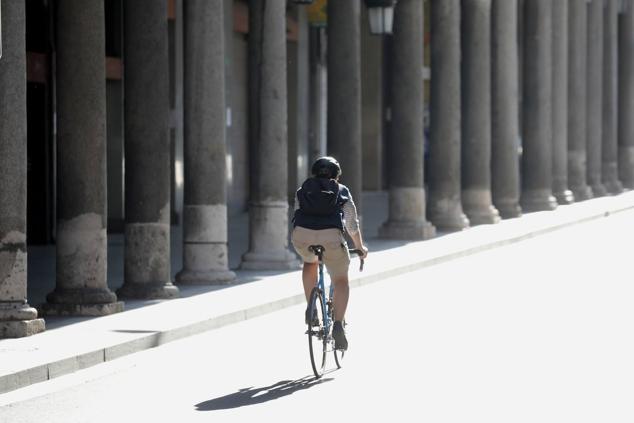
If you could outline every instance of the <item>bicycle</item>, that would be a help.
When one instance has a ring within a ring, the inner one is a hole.
[[[332,328],[334,321],[334,305],[332,301],[334,289],[334,284],[330,284],[329,290],[327,296],[325,287],[323,255],[325,248],[320,245],[311,245],[308,250],[312,252],[318,257],[319,263],[319,269],[318,278],[315,286],[311,292],[307,310],[311,310],[311,313],[305,313],[309,316],[307,323],[308,327],[307,331],[311,364],[315,376],[319,378],[323,375],[326,363],[327,352],[333,351],[335,361],[337,368],[341,368],[345,351],[334,349],[334,340],[332,337]],[[363,251],[355,249],[349,249],[349,253],[354,255],[363,256]],[[360,258],[360,271],[363,271],[364,260]],[[321,348],[321,359],[319,364],[319,352]],[[345,320],[343,324],[345,328]]]

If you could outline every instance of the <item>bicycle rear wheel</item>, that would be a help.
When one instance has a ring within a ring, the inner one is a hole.
[[[327,342],[328,335],[325,332],[323,309],[323,301],[320,289],[316,287],[312,290],[308,306],[312,310],[308,324],[308,340],[311,363],[314,374],[318,378],[322,376],[324,371],[326,362]]]

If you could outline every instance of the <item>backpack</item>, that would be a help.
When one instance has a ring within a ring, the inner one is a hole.
[[[310,216],[330,216],[338,214],[341,208],[340,199],[340,186],[335,180],[323,178],[316,178],[312,177],[307,179],[297,192],[297,196],[299,203],[299,208],[303,214]]]

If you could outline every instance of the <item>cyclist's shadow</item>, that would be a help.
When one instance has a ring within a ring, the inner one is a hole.
[[[197,411],[208,411],[228,409],[257,404],[266,402],[290,395],[298,391],[308,389],[319,384],[333,380],[332,378],[325,378],[317,379],[312,376],[308,376],[295,380],[283,380],[269,386],[257,388],[251,387],[241,389],[237,392],[205,401],[196,405]]]

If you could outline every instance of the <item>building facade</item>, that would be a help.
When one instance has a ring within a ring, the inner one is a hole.
[[[362,212],[360,191],[389,191],[389,214],[378,235],[390,239],[429,239],[439,231],[456,231],[603,195],[613,195],[634,187],[634,7],[631,0],[398,0],[392,36],[370,36],[363,0],[316,1],[309,7],[281,0],[0,0],[2,56],[0,60],[0,337],[27,336],[44,330],[45,315],[102,315],[123,311],[125,299],[176,298],[181,284],[225,284],[236,280],[228,260],[228,216],[249,212],[249,246],[240,260],[242,270],[296,269],[297,257],[288,249],[289,201],[315,158],[326,153],[337,157],[345,170],[343,182],[352,189]],[[55,244],[55,288],[42,304],[31,304],[27,294],[29,247]],[[115,292],[108,287],[108,234],[124,237],[124,284]],[[176,224],[183,231],[183,267],[172,281],[170,266],[170,231]]]

